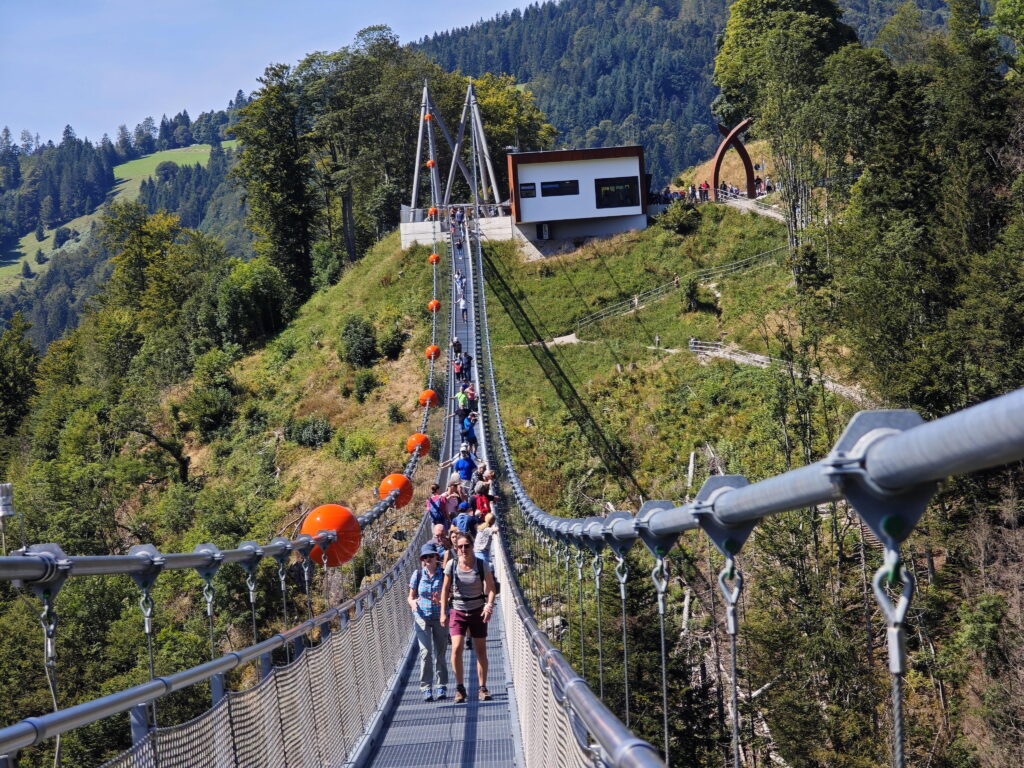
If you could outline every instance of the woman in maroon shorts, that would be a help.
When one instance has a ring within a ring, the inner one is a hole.
[[[464,703],[467,697],[464,681],[463,656],[466,634],[472,637],[477,660],[480,701],[488,701],[492,697],[486,686],[488,663],[486,652],[487,625],[493,614],[496,592],[492,573],[487,563],[476,558],[473,549],[473,538],[469,535],[461,532],[455,541],[457,557],[450,560],[444,570],[444,580],[442,588],[440,622],[442,626],[449,625],[452,642],[452,664],[457,682],[455,703]],[[448,610],[449,598],[453,600]]]

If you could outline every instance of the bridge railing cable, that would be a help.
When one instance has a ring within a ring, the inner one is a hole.
[[[900,546],[913,530],[943,478],[1003,465],[1024,458],[1024,388],[927,423],[916,412],[905,410],[861,411],[853,417],[831,452],[820,461],[752,484],[740,474],[709,477],[694,501],[682,505],[669,500],[647,501],[636,515],[621,512],[583,519],[561,517],[544,512],[529,496],[514,468],[502,420],[491,354],[487,355],[489,391],[480,397],[492,421],[491,426],[512,492],[529,525],[558,545],[597,554],[607,546],[620,557],[636,540],[643,543],[658,563],[652,576],[656,587],[664,581],[664,559],[682,533],[702,529],[727,561],[718,579],[727,605],[727,629],[734,643],[737,630],[736,603],[744,582],[735,561],[757,522],[767,516],[845,499],[885,548],[885,561],[873,579],[875,597],[886,619],[889,666],[893,684],[894,720],[893,766],[903,766],[901,685],[905,666],[905,616],[915,588],[913,572],[902,563]],[[738,712],[733,706],[734,762],[739,761]],[[483,344],[490,352],[485,311],[482,315]],[[477,272],[483,276],[483,261],[478,240]],[[664,590],[659,589],[659,610],[663,604]],[[892,589],[897,590],[898,600],[889,597]]]
[[[492,546],[496,575],[503,585],[503,628],[509,644],[508,654],[512,668],[527,766],[572,766],[595,765],[637,768],[657,768],[665,765],[656,750],[647,742],[635,736],[608,708],[573,668],[539,625],[521,588],[516,570],[511,564],[506,540],[511,530],[503,524],[503,536],[496,537]],[[486,438],[480,447],[489,462],[489,439],[496,442],[506,476],[513,486],[516,503],[521,506],[526,494],[513,467],[501,419],[490,339],[481,238],[474,237],[471,275],[475,286],[474,322],[477,329],[475,375],[480,383],[479,405]],[[481,364],[486,378],[481,378]]]

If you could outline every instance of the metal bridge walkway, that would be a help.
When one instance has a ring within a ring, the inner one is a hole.
[[[424,702],[419,687],[418,647],[408,656],[403,673],[404,686],[396,706],[367,764],[376,768],[425,767],[503,767],[524,765],[518,720],[510,695],[511,685],[499,596],[495,613],[489,623],[487,644],[489,668],[487,680],[493,699],[489,702],[479,702],[475,654],[469,641],[464,654],[465,684],[470,699],[464,704],[454,705],[455,681],[451,673],[447,700]],[[468,305],[468,320],[463,321],[457,308],[451,320],[452,336],[460,339],[465,349],[476,354],[475,315],[475,290],[467,238],[462,249],[449,244],[453,259],[453,272],[457,270],[467,277],[465,295]],[[458,430],[453,428],[449,433],[449,443],[442,446],[443,459],[458,453]],[[479,392],[480,381],[474,364],[473,381]],[[445,653],[450,661],[450,644]],[[485,443],[481,424],[481,444]],[[453,297],[458,295],[453,286]],[[454,393],[448,388],[448,397]]]
[[[381,744],[367,764],[373,768],[476,767],[483,768],[516,766],[520,768],[524,765],[518,740],[518,722],[512,706],[500,603],[499,598],[497,611],[489,624],[487,645],[489,665],[488,687],[494,697],[490,702],[479,702],[476,675],[476,658],[470,643],[464,656],[466,686],[469,698],[466,704],[453,704],[454,678],[449,688],[449,697],[442,701],[424,702],[419,687],[418,656],[412,653],[404,671],[405,683],[397,707],[385,730]]]

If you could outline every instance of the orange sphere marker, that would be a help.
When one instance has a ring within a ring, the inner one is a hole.
[[[440,351],[439,347],[435,345],[431,345],[425,348],[425,355],[428,359],[432,360],[436,359],[439,355]]]
[[[428,389],[423,391],[419,397],[419,405],[424,406],[436,407],[438,404],[438,395],[432,390]]]
[[[348,508],[338,504],[324,504],[313,509],[307,516],[302,525],[301,533],[314,537],[320,531],[336,531],[337,540],[327,546],[327,566],[336,567],[352,559],[359,548],[361,541],[361,529],[357,519]],[[321,563],[323,554],[319,546],[314,546],[309,555],[314,563]]]
[[[423,456],[428,453],[430,449],[430,441],[428,436],[422,433],[415,433],[408,438],[406,445],[406,449],[407,453],[418,453]]]
[[[436,253],[432,253],[428,260],[430,264],[435,265],[439,263],[440,259],[439,255]]]
[[[439,311],[441,305],[438,300],[434,299],[429,302],[427,306],[430,312],[435,313]]]
[[[430,159],[431,160],[427,160],[426,165],[427,168],[433,168],[436,164],[434,160]]]
[[[424,121],[429,121],[432,119],[432,115],[430,113],[426,113],[424,116]]]
[[[380,486],[379,491],[379,499],[384,500],[395,488],[400,492],[395,503],[395,508],[401,508],[411,501],[413,494],[413,488],[412,484],[406,476],[402,474],[394,473],[385,477]]]

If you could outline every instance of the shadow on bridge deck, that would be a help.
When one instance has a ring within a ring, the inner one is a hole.
[[[508,672],[501,618],[501,601],[499,597],[497,610],[489,625],[487,642],[489,666],[488,687],[494,698],[489,702],[479,702],[475,654],[468,650],[464,655],[465,677],[469,702],[457,705],[452,702],[456,684],[452,675],[448,698],[442,701],[424,702],[419,687],[418,657],[414,655],[404,671],[404,684],[399,702],[382,737],[381,745],[366,764],[375,768],[413,768],[522,766],[521,746],[515,742],[518,728],[509,693]]]

